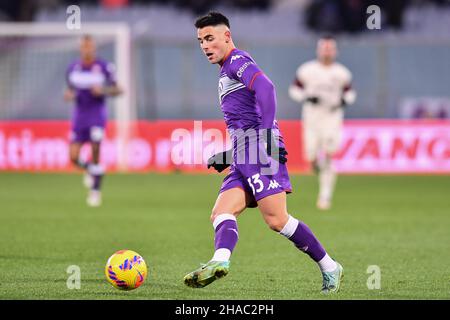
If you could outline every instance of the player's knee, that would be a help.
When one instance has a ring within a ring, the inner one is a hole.
[[[226,211],[214,208],[212,211],[210,218],[211,223],[213,223],[218,216],[222,214],[231,214],[236,217],[240,213],[232,210],[229,210],[227,213]]]
[[[215,211],[217,210],[213,209],[210,216],[210,222],[213,223],[217,217],[221,214],[222,214],[226,213],[222,211],[223,212]]]
[[[266,212],[266,213],[263,214],[265,223],[266,223],[269,228],[274,231],[279,232],[284,228],[289,218],[289,216],[287,212],[284,213],[280,212],[275,212],[272,214]]]
[[[283,220],[285,219],[275,218],[268,218],[270,219],[266,219],[266,223],[270,229],[274,231],[279,232],[283,229],[286,223],[287,222]]]

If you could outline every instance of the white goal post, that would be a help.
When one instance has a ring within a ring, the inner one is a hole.
[[[130,137],[130,123],[136,119],[136,111],[135,94],[133,90],[131,75],[131,39],[129,26],[124,23],[82,23],[80,29],[68,29],[65,23],[16,23],[0,23],[0,37],[45,37],[49,38],[54,37],[75,37],[79,38],[81,35],[88,34],[94,37],[109,37],[113,39],[114,53],[114,62],[117,68],[116,72],[118,83],[123,89],[123,94],[115,98],[113,102],[115,111],[115,120],[117,124],[117,149],[118,169],[122,171],[127,171],[127,154],[126,149],[127,143]],[[62,69],[61,73],[63,76],[64,72]]]

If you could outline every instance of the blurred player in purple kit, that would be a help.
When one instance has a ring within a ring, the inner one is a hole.
[[[121,90],[117,85],[114,73],[114,65],[96,57],[96,47],[93,37],[86,35],[82,37],[80,45],[80,59],[72,63],[68,68],[66,74],[67,88],[64,94],[64,100],[76,102],[72,114],[70,144],[70,158],[73,164],[86,171],[84,178],[84,184],[89,190],[89,194],[87,200],[88,205],[93,206],[97,206],[101,205],[101,181],[104,174],[104,169],[100,163],[100,148],[107,120],[107,116],[106,97],[112,97],[121,94]],[[83,162],[79,157],[81,148],[85,142],[90,142],[92,149],[92,157],[90,162]]]
[[[228,274],[231,254],[238,240],[237,217],[248,207],[258,207],[267,225],[272,229],[292,241],[296,247],[307,254],[318,264],[323,276],[322,293],[338,292],[343,274],[343,267],[330,257],[307,225],[287,213],[286,194],[292,191],[286,165],[287,153],[275,118],[276,108],[276,97],[274,85],[258,66],[248,53],[236,48],[232,40],[228,18],[219,13],[211,12],[195,21],[200,47],[210,63],[219,65],[219,98],[226,125],[233,142],[232,150],[219,153],[208,159],[208,167],[212,167],[220,172],[230,165],[230,171],[224,180],[210,218],[215,231],[215,253],[209,262],[185,276],[183,281],[190,287],[201,288]],[[261,158],[259,162],[252,162],[251,159],[256,149]],[[267,171],[267,166],[276,169]]]

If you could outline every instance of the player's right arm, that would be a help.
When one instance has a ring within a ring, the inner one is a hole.
[[[305,72],[306,74],[306,65],[301,65],[297,70],[295,79],[289,88],[289,96],[295,101],[299,103],[303,103],[303,102],[307,101],[313,104],[317,104],[320,102],[319,97],[315,96],[311,96],[307,95],[305,88],[306,78]]]
[[[69,77],[71,69],[72,69],[71,66],[66,70],[65,78],[66,82],[66,86],[67,86],[64,92],[64,99],[66,102],[70,102],[75,100],[76,96],[75,90],[71,83],[70,82]]]
[[[292,84],[290,85],[289,90],[289,96],[295,101],[299,103],[303,103],[304,102],[306,98],[306,94],[304,86],[304,81],[303,76],[304,72],[304,68],[305,67],[301,66],[297,69],[295,78]]]

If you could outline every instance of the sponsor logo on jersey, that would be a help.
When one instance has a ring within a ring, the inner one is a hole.
[[[107,79],[103,73],[87,71],[77,70],[73,70],[69,75],[68,80],[71,85],[78,89],[86,89],[90,88],[95,85],[103,85]]]
[[[243,73],[249,65],[253,64],[253,62],[249,61],[245,63],[238,69],[237,74],[238,77],[241,78]]]

